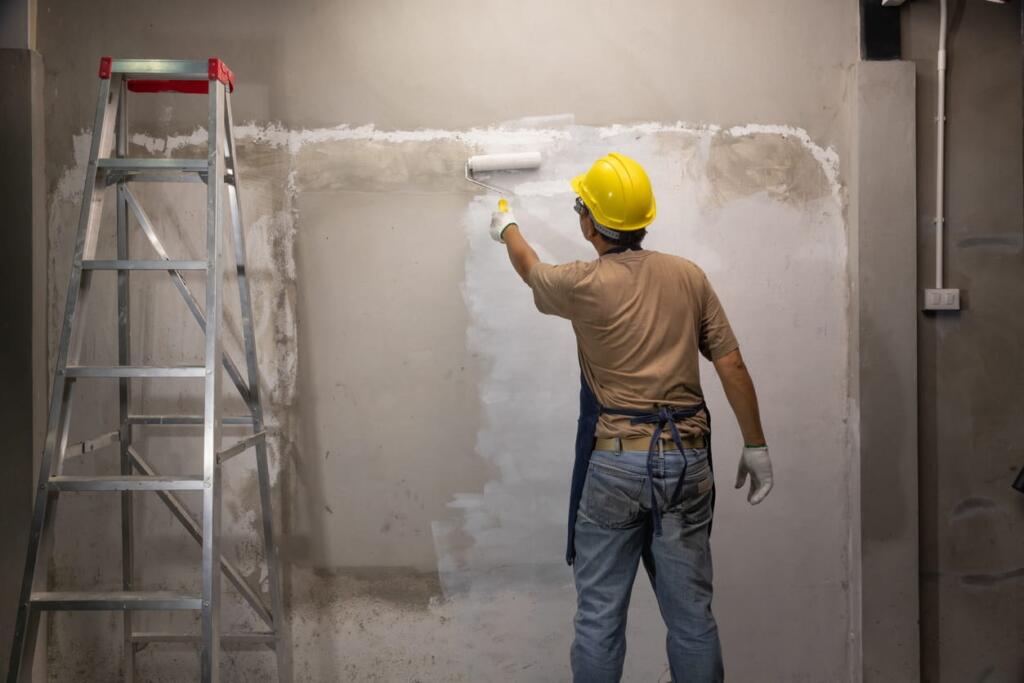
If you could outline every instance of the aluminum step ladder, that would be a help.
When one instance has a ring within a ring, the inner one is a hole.
[[[218,682],[221,645],[266,645],[275,651],[279,681],[290,681],[291,670],[271,501],[271,486],[255,344],[230,97],[235,78],[223,61],[126,60],[101,58],[99,92],[73,261],[48,410],[48,420],[7,682],[20,683],[29,680],[40,613],[52,610],[123,610],[124,679],[134,681],[136,652],[153,642],[193,643],[199,645],[201,681]],[[121,505],[122,591],[113,592],[54,592],[32,588],[44,583],[60,492],[119,492]],[[135,270],[166,271],[204,334],[204,366],[150,367],[132,365],[129,313],[129,276]],[[135,590],[133,493],[154,491],[202,548],[200,595]],[[128,158],[127,94],[169,92],[209,95],[207,159]],[[221,552],[221,464],[250,449],[255,453],[261,508],[263,542],[269,582],[269,602]],[[201,182],[207,184],[205,260],[171,260],[131,188],[137,182]],[[92,273],[99,270],[117,271],[118,366],[79,365],[81,331],[75,328],[86,307]],[[132,443],[133,429],[165,425],[202,426],[203,471],[192,476],[158,473]],[[119,429],[73,445],[67,444],[74,385],[83,378],[117,379],[119,386]],[[195,378],[204,382],[202,415],[150,415],[133,412],[130,382],[142,378]],[[244,373],[222,349],[224,275],[226,271],[224,216],[225,194],[229,210],[245,352]],[[220,631],[221,571],[265,624],[264,631],[225,634]],[[201,612],[200,633],[146,633],[133,630],[134,610],[193,610]],[[120,451],[120,472],[115,476],[70,476],[63,473],[66,459],[86,456],[99,448],[116,446]],[[116,186],[117,260],[96,259],[99,227],[106,188]],[[133,216],[160,259],[132,260],[129,256],[129,216]],[[222,416],[222,367],[247,407],[248,415]],[[182,276],[182,271],[206,271],[205,306],[201,306]],[[202,491],[202,519],[195,519],[175,492]],[[243,425],[252,433],[225,449],[221,442],[222,425]]]

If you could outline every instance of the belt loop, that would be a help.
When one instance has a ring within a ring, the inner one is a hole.
[[[618,436],[616,438],[615,436],[616,448],[616,452],[620,454],[623,452],[622,438]]]

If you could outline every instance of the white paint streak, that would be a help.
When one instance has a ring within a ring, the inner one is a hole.
[[[547,197],[561,195],[570,195],[574,193],[570,184],[570,178],[563,178],[558,180],[546,181],[537,181],[520,183],[512,187],[514,194],[525,197]]]
[[[538,116],[528,116],[501,122],[498,127],[504,129],[537,128],[563,128],[575,125],[575,115],[570,113]]]

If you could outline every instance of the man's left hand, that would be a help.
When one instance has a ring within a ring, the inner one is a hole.
[[[737,474],[736,489],[742,488],[749,473],[751,482],[748,496],[748,500],[751,505],[756,505],[764,500],[773,487],[773,472],[767,446],[750,447],[746,446],[742,451]]]

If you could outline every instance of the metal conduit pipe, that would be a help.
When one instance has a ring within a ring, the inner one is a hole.
[[[936,250],[936,289],[943,289],[944,196],[945,146],[946,54],[948,7],[947,0],[940,0],[940,12],[939,45],[937,57],[938,85],[937,118],[936,179],[936,205],[935,228]]]

